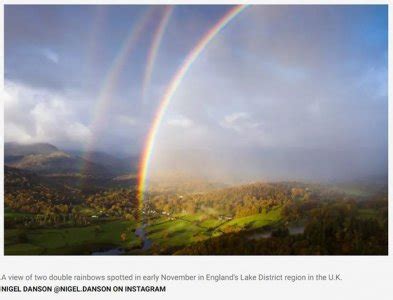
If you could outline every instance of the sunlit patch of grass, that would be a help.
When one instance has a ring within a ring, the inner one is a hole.
[[[122,247],[126,248],[139,246],[141,242],[139,238],[134,233],[136,225],[129,221],[120,220],[94,225],[79,227],[74,227],[54,229],[10,230],[5,230],[5,253],[13,255],[26,254],[24,255],[37,254],[65,254],[88,254],[98,248]]]

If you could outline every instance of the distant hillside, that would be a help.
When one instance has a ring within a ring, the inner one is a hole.
[[[104,166],[108,170],[110,170],[113,174],[120,175],[126,174],[128,173],[135,172],[137,168],[138,160],[136,157],[119,158],[104,152],[96,151],[85,152],[81,151],[74,151],[72,150],[67,152],[79,157],[90,162]]]
[[[4,146],[5,156],[10,156],[8,155],[17,156],[21,156],[37,154],[49,154],[54,152],[59,151],[59,149],[53,145],[46,143],[23,144],[21,144],[13,142],[9,142],[11,143],[5,143]]]
[[[114,173],[103,165],[84,160],[80,157],[61,151],[56,147],[50,144],[44,144],[40,143],[27,145],[15,143],[5,143],[5,164],[12,167],[25,170],[36,172],[40,174],[73,174],[83,172],[89,175],[104,177],[111,177]]]
[[[54,181],[50,178],[27,171],[13,168],[5,166],[4,173],[4,180],[5,192],[4,203],[5,207],[19,212],[39,214],[47,216],[50,211],[53,215],[54,212],[62,212],[66,214],[70,212],[70,208],[74,205],[79,205],[84,203],[84,197],[80,190],[71,187]],[[8,220],[6,224],[10,224],[10,220]]]
[[[70,200],[80,202],[81,198],[79,191],[70,187],[57,182],[46,177],[42,177],[32,172],[27,171],[5,166],[4,171],[4,183],[6,196],[12,195],[25,194],[33,198],[40,195],[40,201],[49,201],[54,202]],[[24,201],[24,198],[19,200]]]

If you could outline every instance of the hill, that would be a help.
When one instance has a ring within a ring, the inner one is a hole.
[[[79,203],[82,201],[82,196],[79,191],[70,187],[56,182],[49,178],[43,177],[31,172],[10,167],[5,166],[4,172],[5,196],[5,205],[19,211],[30,212],[42,212],[51,207],[62,204]]]
[[[59,149],[53,145],[46,143],[23,144],[13,142],[9,142],[4,144],[4,149],[6,157],[7,156],[11,155],[18,156],[22,156],[34,154],[49,154],[53,152],[59,151]]]
[[[5,143],[5,165],[19,169],[26,170],[46,175],[61,174],[66,174],[70,175],[80,173],[87,175],[99,177],[111,177],[114,173],[111,168],[106,168],[104,164],[100,164],[89,161],[78,156],[59,150],[55,145],[41,143],[31,144],[28,145],[15,143]]]
[[[86,152],[75,150],[71,150],[66,152],[81,158],[92,163],[104,166],[107,170],[111,170],[112,173],[116,175],[123,175],[129,173],[133,173],[137,171],[138,157],[132,157],[120,158],[104,152],[98,151],[92,151]]]

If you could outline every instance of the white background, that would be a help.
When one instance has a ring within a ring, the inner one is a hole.
[[[0,294],[0,300],[17,299],[105,299],[177,299],[248,299],[322,299],[370,299],[387,300],[393,299],[393,261],[391,255],[374,257],[368,256],[205,256],[182,257],[166,256],[122,256],[104,257],[82,256],[3,256],[4,224],[0,225],[0,275],[5,274],[57,274],[67,273],[72,275],[85,274],[95,275],[140,274],[150,275],[163,273],[170,274],[229,274],[279,274],[289,275],[304,274],[332,274],[341,273],[342,281],[320,282],[265,282],[261,281],[251,282],[161,282],[156,285],[167,285],[167,293],[122,293],[110,294],[104,293],[82,294],[77,293],[57,294],[47,293],[21,294]],[[389,4],[389,15],[392,15],[391,3],[384,1],[296,1],[214,1],[214,3],[266,3],[297,4],[301,3],[314,4],[368,4]],[[2,1],[2,4],[25,4],[100,3],[104,4],[127,3],[129,1],[27,1],[9,1]],[[2,5],[0,14],[1,22],[1,49],[0,68],[4,74],[4,41],[3,19],[4,9]],[[0,156],[3,161],[4,130],[3,101],[0,107],[1,128]],[[3,200],[4,188],[1,184],[0,219],[3,224]],[[392,224],[391,194],[389,195],[389,228]],[[141,1],[133,3],[168,3],[168,1]],[[391,40],[392,19],[389,17],[389,41]],[[133,283],[129,282],[118,285],[143,285],[143,282]],[[389,240],[389,249],[391,249],[393,237],[390,229]],[[0,181],[4,182],[3,166],[1,166]],[[182,3],[208,3],[208,1],[188,1]],[[389,59],[389,77],[392,78],[391,60]],[[389,141],[392,136],[391,123],[389,121]],[[389,104],[389,117],[392,116],[392,108]],[[393,171],[391,159],[389,160],[389,169]],[[389,57],[391,57],[392,50],[389,42]],[[85,282],[96,286],[99,282]],[[392,92],[389,88],[389,99],[392,99]],[[389,188],[393,180],[389,177]],[[3,88],[3,77],[1,77],[1,85]],[[7,283],[0,281],[0,286]],[[181,3],[172,0],[170,3]],[[389,148],[389,158],[392,152]]]

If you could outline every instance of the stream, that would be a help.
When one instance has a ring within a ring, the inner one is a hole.
[[[135,229],[135,235],[142,240],[142,248],[140,248],[140,250],[145,251],[150,249],[152,245],[152,242],[147,236],[145,228],[146,228],[146,223],[142,223],[139,227]],[[112,249],[101,250],[97,250],[99,251],[92,252],[92,255],[120,255],[125,253],[125,249],[121,248],[110,248]]]
[[[144,251],[150,249],[152,245],[152,241],[148,238],[145,230],[146,226],[146,224],[144,223],[140,225],[135,231],[136,236],[138,236],[142,241],[142,246],[141,250]]]
[[[120,248],[112,248],[112,249],[101,251],[96,251],[91,254],[93,255],[120,255],[124,253],[125,252],[124,249]]]

